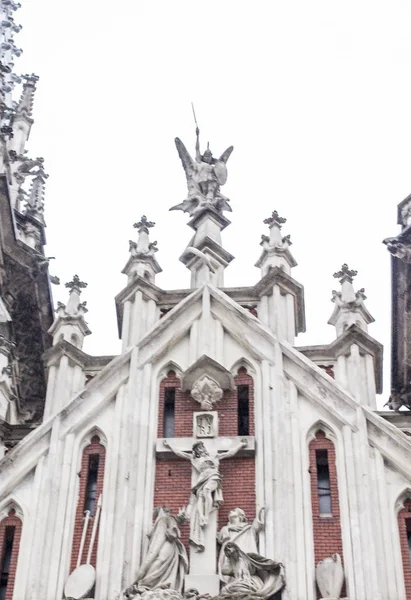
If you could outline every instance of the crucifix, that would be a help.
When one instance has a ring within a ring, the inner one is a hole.
[[[195,588],[201,593],[208,593],[216,596],[219,592],[219,578],[216,572],[218,510],[223,501],[222,477],[219,470],[220,460],[230,458],[240,452],[246,454],[253,454],[254,438],[224,437],[209,437],[206,441],[199,438],[205,435],[217,436],[216,428],[212,426],[204,429],[204,419],[199,419],[200,413],[194,413],[194,432],[195,438],[177,438],[158,440],[157,451],[159,455],[168,455],[170,451],[177,456],[191,462],[192,468],[191,495],[186,511],[187,517],[190,521],[190,565],[189,574],[186,578],[186,589]],[[211,416],[213,412],[201,413],[201,416]]]

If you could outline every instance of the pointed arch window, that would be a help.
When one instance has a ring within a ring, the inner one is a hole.
[[[13,596],[16,571],[17,567],[18,557],[22,527],[22,523],[20,519],[16,514],[15,510],[11,508],[7,517],[0,522],[0,600],[12,600]]]
[[[316,451],[317,486],[319,509],[319,516],[332,516],[331,491],[330,472],[328,458],[328,449],[321,449]]]
[[[404,581],[406,593],[406,599],[411,600],[411,497],[408,497],[403,503],[403,509],[398,514],[398,525],[403,567]]]
[[[181,435],[184,426],[181,419],[179,423],[176,420],[177,413],[181,418],[182,406],[182,401],[181,382],[174,370],[169,370],[166,377],[160,382],[159,399],[158,426],[158,437],[169,438]],[[190,418],[190,423],[192,422]]]
[[[236,435],[243,436],[254,435],[254,384],[253,379],[248,373],[246,368],[243,366],[238,369],[237,375],[234,380],[236,388],[237,410],[237,428]]]
[[[75,569],[79,555],[81,538],[85,527],[85,511],[90,511],[90,516],[85,535],[85,541],[80,559],[81,565],[85,562],[90,544],[94,520],[96,517],[96,509],[98,500],[103,491],[104,475],[106,450],[99,437],[100,436],[96,435],[91,438],[90,444],[85,447],[82,454],[81,467],[79,474],[79,493],[75,518],[73,539],[70,572]],[[95,568],[96,564],[99,530],[99,525],[98,525],[91,558],[91,563]]]
[[[175,403],[176,387],[166,387],[164,390],[164,402],[163,433],[163,437],[167,438],[170,437],[174,437],[175,421]]]
[[[333,441],[327,437],[323,430],[318,430],[314,438],[309,445],[309,454],[310,464],[309,469],[311,488],[311,494],[313,529],[315,564],[327,557],[336,553],[340,555],[344,563],[340,514],[338,480],[336,462],[336,451]]]

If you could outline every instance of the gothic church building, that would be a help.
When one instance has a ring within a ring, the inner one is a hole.
[[[1,24],[0,245],[0,600],[174,600],[206,598],[280,600],[348,599],[353,600],[411,600],[411,421],[406,408],[410,372],[404,373],[404,344],[393,343],[400,380],[390,402],[395,411],[377,411],[376,395],[382,392],[382,347],[367,330],[373,319],[354,280],[357,273],[344,264],[335,276],[338,281],[329,322],[336,330],[332,344],[299,347],[297,335],[305,330],[304,288],[292,275],[296,264],[284,219],[275,210],[267,217],[256,267],[260,270],[254,286],[227,288],[223,276],[233,257],[222,243],[230,201],[222,194],[232,147],[218,158],[201,151],[198,132],[194,159],[179,139],[175,141],[187,178],[187,199],[175,208],[189,214],[190,240],[180,259],[190,272],[190,288],[164,291],[155,282],[161,268],[156,258],[157,244],[149,238],[154,224],[142,215],[123,271],[126,283],[115,299],[123,351],[117,356],[89,356],[83,349],[84,338],[90,333],[86,320],[85,285],[76,274],[66,285],[68,300],[53,311],[45,246],[44,191],[47,177],[43,159],[26,155],[37,76],[17,77],[13,72],[16,26],[13,0],[0,0]],[[395,261],[394,292],[408,275],[406,241],[408,213],[402,209],[403,238],[391,238],[388,244]],[[397,337],[405,336],[407,307],[395,291],[396,316],[404,325]],[[18,103],[11,98],[15,84],[23,89]]]

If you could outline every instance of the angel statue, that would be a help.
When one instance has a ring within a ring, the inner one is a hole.
[[[195,148],[196,152],[195,161],[190,155],[182,141],[178,138],[175,139],[176,146],[186,174],[188,190],[188,196],[186,200],[170,209],[171,210],[182,210],[192,216],[198,213],[203,209],[211,206],[220,213],[232,210],[228,198],[221,194],[220,187],[226,183],[227,179],[227,169],[226,164],[233,150],[233,146],[228,147],[223,154],[217,159],[213,158],[212,153],[208,146],[203,155],[200,151],[199,130],[197,126],[196,131],[196,144]]]

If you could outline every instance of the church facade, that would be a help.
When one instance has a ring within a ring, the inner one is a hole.
[[[180,259],[190,272],[190,288],[164,291],[155,281],[161,269],[156,257],[157,243],[150,239],[154,223],[142,215],[123,271],[126,285],[115,298],[122,349],[118,356],[91,356],[82,350],[84,339],[90,332],[86,320],[85,285],[77,275],[67,284],[68,303],[58,304],[53,321],[48,261],[44,253],[43,195],[46,178],[42,159],[28,159],[24,151],[31,125],[35,76],[26,76],[19,104],[12,104],[11,90],[18,78],[12,77],[13,32],[17,32],[11,0],[1,0],[3,45],[2,64],[1,192],[0,367],[0,600],[151,600],[217,598],[292,600],[411,600],[411,428],[407,412],[377,411],[376,395],[382,392],[382,347],[367,330],[373,319],[366,307],[364,291],[353,284],[357,273],[344,264],[335,276],[340,288],[334,292],[330,323],[336,330],[332,344],[299,347],[296,337],[305,330],[304,288],[291,274],[295,263],[289,235],[284,235],[285,221],[275,210],[267,218],[256,263],[259,273],[254,286],[230,288],[224,286],[224,272],[234,257],[224,248],[222,231],[229,225],[230,200],[222,194],[232,147],[216,159],[208,149],[202,154],[198,129],[195,158],[178,138],[175,143],[187,178],[187,199],[173,208],[188,213],[191,238]],[[14,284],[14,260],[29,284]],[[32,328],[31,344],[22,339],[26,321]]]

